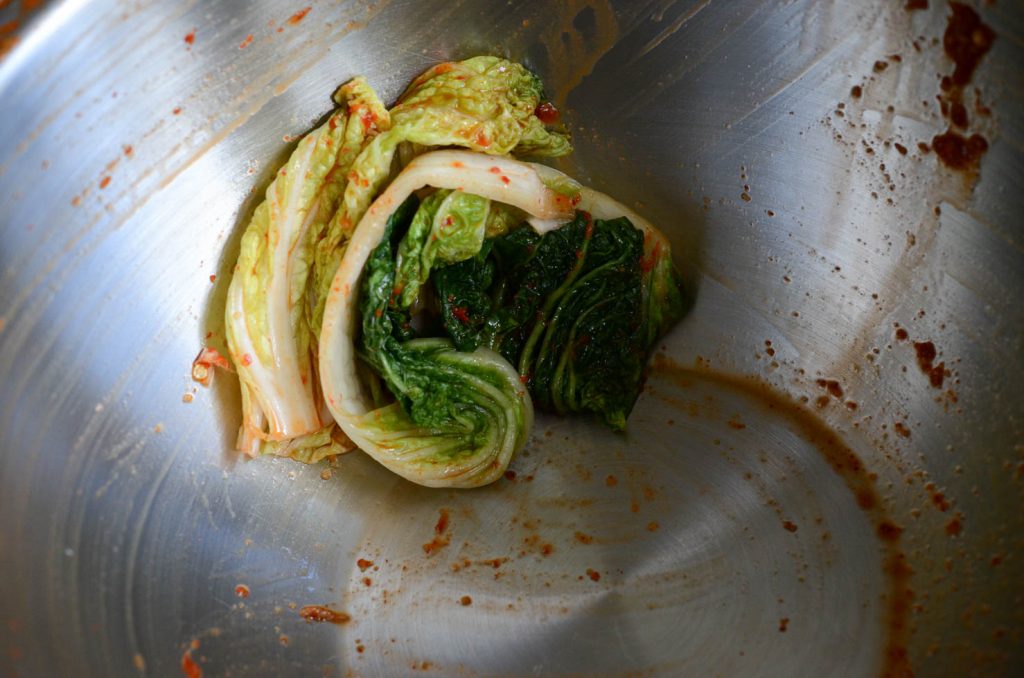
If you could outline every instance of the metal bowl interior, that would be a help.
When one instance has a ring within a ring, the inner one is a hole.
[[[920,674],[1010,674],[1024,670],[1023,515],[1024,241],[1024,140],[1021,5],[1004,2],[978,10],[997,37],[964,90],[971,132],[988,140],[979,168],[960,172],[941,163],[930,144],[950,126],[939,102],[941,76],[955,72],[942,43],[951,9],[942,1],[913,12],[894,2],[605,2],[319,2],[311,8],[266,0],[240,11],[231,3],[83,2],[51,2],[0,64],[0,611],[3,662],[12,675],[165,675],[193,663],[209,675],[298,673],[488,675],[869,675],[911,667]],[[440,60],[497,52],[523,61],[540,73],[574,133],[577,151],[562,167],[641,211],[670,236],[694,302],[686,319],[664,340],[625,436],[590,422],[542,417],[511,478],[475,491],[428,491],[393,476],[358,452],[328,470],[277,459],[239,460],[231,450],[239,419],[237,380],[223,373],[205,390],[190,381],[190,363],[201,346],[221,342],[224,296],[240,233],[276,166],[329,109],[336,85],[361,73],[390,101],[414,75]],[[343,625],[306,623],[299,609],[324,603],[352,617]],[[449,517],[441,548],[427,549],[442,513]]]

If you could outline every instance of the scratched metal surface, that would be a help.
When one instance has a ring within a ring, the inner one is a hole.
[[[980,11],[999,36],[974,79],[993,115],[973,121],[991,142],[977,181],[948,171],[916,146],[946,128],[934,100],[940,75],[952,71],[939,43],[946,20],[945,2],[913,13],[892,2],[443,2],[316,3],[301,21],[289,23],[298,3],[71,1],[49,3],[0,64],[0,670],[4,675],[165,675],[179,672],[185,653],[208,675],[344,674],[349,675],[873,675],[883,670],[900,622],[910,629],[910,662],[919,674],[1017,674],[1024,668],[1022,566],[1024,260],[1021,5],[1003,2]],[[237,383],[222,373],[209,391],[189,382],[189,364],[203,343],[220,341],[218,319],[239,229],[291,142],[326,114],[335,85],[360,72],[390,100],[415,73],[439,60],[493,51],[509,54],[539,70],[576,133],[577,154],[565,165],[587,181],[634,205],[669,233],[697,299],[660,352],[686,369],[656,369],[623,437],[584,422],[541,418],[528,451],[512,464],[518,478],[472,492],[433,491],[408,485],[357,453],[343,458],[332,476],[282,460],[239,461],[229,449],[238,423]],[[816,417],[864,461],[912,570],[913,601],[896,615],[877,528],[809,431],[806,417]],[[940,391],[919,371],[911,344],[893,338],[897,323],[916,341],[933,341],[951,373]],[[306,624],[296,607],[326,603],[352,616],[345,626]],[[727,375],[754,375],[815,411],[805,415]],[[429,557],[423,553],[442,509],[449,511],[451,544]],[[818,378],[837,381],[842,399],[815,384]]]

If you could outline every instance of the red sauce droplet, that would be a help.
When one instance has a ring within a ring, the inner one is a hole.
[[[459,602],[463,606],[470,606],[472,603],[472,599],[469,595],[465,595],[461,597]]]
[[[293,14],[286,22],[287,24],[291,25],[295,25],[302,21],[312,8],[311,6],[307,6]]]
[[[903,328],[897,328],[895,335],[897,340],[902,341],[906,341],[909,336],[907,331]]]
[[[787,631],[789,620],[789,618],[780,618],[779,622],[779,626],[778,628],[779,632],[784,633]]]
[[[575,539],[579,542],[583,544],[591,544],[593,541],[593,536],[577,531],[575,534]]]
[[[930,384],[935,388],[941,388],[943,384],[946,373],[945,363],[941,362],[937,364],[933,364],[937,354],[934,344],[930,342],[914,342],[914,346],[917,357],[917,361],[921,371],[929,377]]]
[[[842,398],[844,394],[843,390],[838,381],[834,380],[817,379],[816,382],[818,386],[827,390],[829,394],[838,399]]]
[[[443,508],[439,510],[439,518],[434,529],[435,536],[433,540],[423,545],[423,549],[426,555],[430,555],[444,547],[450,543],[451,535],[447,533],[450,516],[447,509]]]
[[[883,540],[888,542],[897,541],[904,530],[890,521],[887,520],[880,523],[877,528],[877,535]]]
[[[183,674],[189,678],[202,678],[203,674],[201,668],[192,658],[191,653],[191,648],[182,655],[180,667]]]
[[[535,110],[535,114],[540,121],[546,125],[556,124],[560,118],[560,114],[556,107],[551,102],[543,102],[538,105]]]
[[[244,598],[248,598],[250,595],[250,590],[248,586],[244,584],[238,584],[235,588],[235,593],[237,597]]]
[[[186,34],[183,41],[189,45],[193,45],[195,40],[195,29]]]
[[[592,581],[596,582],[599,581],[601,577],[600,573],[590,568],[586,569],[586,574]]]
[[[862,88],[860,85],[856,85],[851,88],[850,96],[856,99],[862,97]]]
[[[366,559],[360,558],[356,563],[360,571],[365,571],[374,565],[374,562]]]
[[[299,612],[300,616],[308,622],[326,622],[336,624],[344,624],[350,621],[351,617],[346,613],[335,610],[326,606],[318,605],[308,605],[302,607]]]

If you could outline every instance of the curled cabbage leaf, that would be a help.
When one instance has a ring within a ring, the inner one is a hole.
[[[377,461],[407,479],[428,486],[475,487],[496,480],[528,438],[532,424],[532,402],[515,369],[496,352],[482,348],[469,353],[459,352],[448,339],[411,340],[403,343],[391,339],[386,302],[394,292],[394,264],[389,240],[397,223],[404,221],[403,212],[410,212],[408,197],[424,186],[460,191],[507,204],[543,220],[571,218],[573,199],[549,189],[531,164],[462,151],[439,151],[420,156],[401,172],[368,210],[353,234],[327,298],[320,341],[320,375],[328,407],[347,436]],[[370,363],[384,376],[398,402],[378,408],[359,377],[357,348],[360,312],[360,279],[366,269],[369,307],[364,309],[362,331]]]
[[[266,199],[256,209],[241,241],[240,253],[228,291],[225,322],[227,343],[241,382],[243,417],[237,447],[248,454],[268,453],[313,460],[353,448],[345,438],[333,435],[334,422],[320,404],[305,308],[305,293],[313,250],[310,235],[322,230],[335,212],[347,181],[347,171],[365,142],[379,130],[365,124],[366,114],[383,123],[388,118],[384,106],[362,78],[355,78],[340,89],[337,96],[347,107],[332,114],[326,123],[304,137],[266,190]]]

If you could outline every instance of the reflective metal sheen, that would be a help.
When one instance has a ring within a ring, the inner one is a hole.
[[[873,675],[898,668],[903,647],[918,675],[1019,675],[1024,669],[1024,398],[1024,227],[1023,7],[1019,2],[982,3],[980,15],[998,36],[965,90],[971,125],[990,145],[976,174],[953,171],[938,162],[930,140],[949,126],[939,107],[940,77],[954,72],[941,42],[951,8],[940,0],[911,12],[900,2],[777,1],[351,2],[253,3],[67,0],[38,12],[0,63],[0,673],[7,675],[172,675],[193,663],[207,675]],[[574,133],[578,151],[560,166],[639,210],[669,234],[695,300],[687,318],[665,339],[625,436],[586,421],[539,417],[532,443],[511,465],[516,477],[473,492],[414,487],[355,452],[330,469],[275,459],[241,460],[230,450],[240,417],[235,377],[220,372],[209,390],[190,381],[190,363],[203,345],[221,345],[224,295],[242,227],[295,139],[326,116],[337,84],[362,73],[390,102],[414,75],[440,60],[497,52],[523,61],[540,73]],[[350,614],[347,624],[307,623],[298,611],[316,603]],[[449,522],[432,554],[425,551],[444,512]]]

